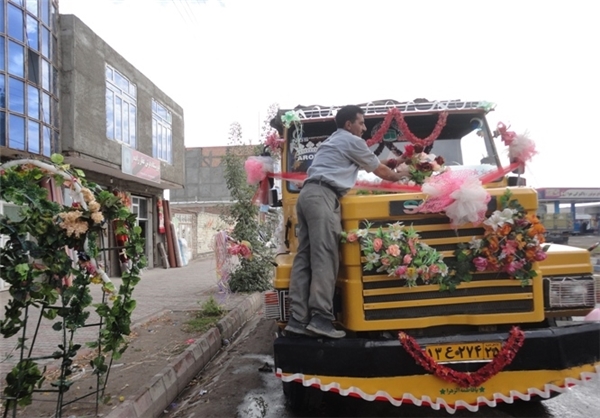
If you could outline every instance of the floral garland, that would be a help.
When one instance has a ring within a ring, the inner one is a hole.
[[[424,147],[433,143],[439,136],[446,123],[448,112],[441,112],[438,117],[438,120],[431,134],[427,137],[422,139],[415,136],[410,130],[401,111],[396,108],[391,108],[386,115],[380,128],[371,139],[367,140],[367,145],[371,146],[375,144],[380,143],[390,127],[393,119],[397,122],[400,130],[403,135],[408,141],[414,145],[420,145]]]
[[[506,366],[510,365],[518,352],[524,343],[525,335],[523,331],[517,327],[512,327],[509,334],[509,337],[493,360],[482,367],[478,371],[473,373],[467,372],[459,372],[451,368],[438,363],[424,350],[419,345],[414,338],[403,332],[399,332],[398,336],[401,343],[404,348],[420,366],[437,377],[446,381],[454,383],[463,388],[479,386],[503,370]]]
[[[443,256],[434,249],[419,241],[419,237],[413,228],[406,228],[402,223],[398,222],[390,225],[385,231],[381,226],[374,232],[370,232],[371,224],[367,223],[364,229],[359,229],[349,232],[342,232],[342,243],[351,243],[359,241],[363,256],[361,260],[364,264],[363,270],[369,271],[374,269],[378,272],[385,272],[389,275],[406,281],[408,287],[416,286],[418,278],[425,284],[434,283],[442,283],[448,274],[448,266],[442,261]]]
[[[496,210],[488,219],[483,222],[485,233],[482,239],[473,238],[469,244],[461,244],[455,252],[456,260],[456,269],[459,273],[470,277],[470,272],[475,270],[479,272],[489,271],[509,273],[512,278],[520,280],[523,286],[528,285],[530,280],[537,276],[532,263],[546,259],[546,248],[541,246],[545,240],[545,229],[535,214],[527,214],[524,208],[515,200],[511,200],[511,193],[508,188],[500,200],[500,210]]]

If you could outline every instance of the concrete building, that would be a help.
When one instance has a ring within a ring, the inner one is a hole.
[[[165,238],[157,229],[157,205],[165,189],[182,188],[184,181],[184,117],[182,108],[75,16],[58,14],[58,0],[0,0],[0,160],[23,158],[49,159],[52,153],[62,153],[67,163],[84,170],[87,179],[120,195],[129,202],[146,236],[146,253],[150,269],[159,263],[156,245]],[[115,249],[109,256],[107,268],[111,275],[118,275],[118,257]],[[12,210],[11,205],[0,202],[0,213]]]

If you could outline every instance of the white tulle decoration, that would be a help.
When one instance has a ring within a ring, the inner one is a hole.
[[[469,222],[476,224],[481,223],[485,217],[488,203],[491,197],[488,192],[484,189],[475,171],[465,170],[459,171],[447,171],[439,176],[431,177],[423,184],[422,189],[428,196],[424,203],[421,206],[419,211],[423,213],[434,213],[445,212],[450,219],[452,227],[455,228]]]

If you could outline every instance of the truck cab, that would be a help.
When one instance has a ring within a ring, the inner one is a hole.
[[[398,406],[406,403],[454,412],[459,407],[475,411],[482,406],[494,407],[499,402],[511,403],[515,400],[547,399],[595,376],[600,372],[600,321],[558,321],[566,317],[584,317],[596,308],[599,282],[594,276],[589,253],[585,250],[552,243],[544,245],[545,260],[533,262],[531,279],[517,280],[509,273],[488,268],[481,272],[473,268],[463,280],[459,276],[464,273],[454,268],[462,250],[486,233],[484,225],[469,223],[454,226],[446,213],[423,213],[417,210],[429,197],[421,191],[397,191],[377,187],[377,180],[363,171],[355,189],[340,199],[343,231],[372,230],[399,223],[416,231],[421,242],[440,253],[459,284],[449,288],[418,278],[416,286],[379,270],[369,269],[360,242],[347,242],[340,245],[340,271],[337,278],[334,306],[337,325],[346,331],[347,336],[339,340],[284,335],[281,331],[274,342],[275,369],[293,406],[302,404],[306,386],[372,401],[386,401]],[[486,116],[492,109],[488,102],[472,101],[385,100],[360,104],[365,112],[365,141],[380,134],[391,112],[401,113],[402,120],[394,119],[379,142],[368,142],[372,151],[383,161],[402,152],[408,143],[406,128],[417,138],[425,138],[439,127],[442,113],[445,121],[429,152],[443,158],[449,170],[468,170],[487,180],[483,186],[490,196],[486,214],[488,218],[501,208],[507,193],[529,214],[537,214],[538,204],[536,190],[525,185],[520,174],[501,170],[508,160],[499,148],[498,132],[488,124]],[[334,118],[337,106],[300,106],[280,113],[293,112],[297,120],[287,126],[275,122],[283,141],[281,164],[283,177],[281,203],[283,214],[285,251],[277,255],[273,289],[265,294],[266,313],[284,328],[289,314],[288,293],[291,269],[298,243],[295,207],[302,181],[297,180],[307,171],[320,143],[336,130]]]

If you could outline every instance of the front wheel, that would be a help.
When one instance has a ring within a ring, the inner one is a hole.
[[[316,410],[320,406],[323,394],[321,390],[311,387],[305,387],[301,382],[297,382],[282,382],[284,395],[286,399],[286,403],[292,411],[300,412]]]

